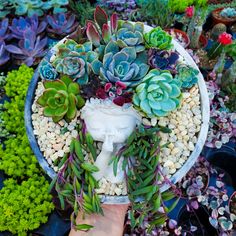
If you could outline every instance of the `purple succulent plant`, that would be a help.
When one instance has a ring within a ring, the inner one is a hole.
[[[35,15],[31,17],[21,17],[18,19],[14,18],[12,22],[12,25],[9,27],[12,33],[12,36],[18,39],[23,39],[25,31],[30,30],[34,32],[37,35],[43,32],[45,29],[47,25],[47,22],[42,20],[39,24],[38,16],[36,15]]]
[[[55,34],[56,35],[60,37],[63,37],[68,35],[75,31],[78,25],[78,23],[76,20],[75,15],[71,14],[59,13],[52,16],[47,16],[48,25],[47,30],[47,31],[53,35]]]
[[[28,66],[30,66],[37,63],[36,59],[43,57],[46,53],[45,47],[47,44],[47,38],[41,39],[40,40],[40,36],[36,37],[36,34],[31,31],[32,30],[28,30],[24,32],[24,39],[20,40],[18,44],[18,46],[12,45],[7,45],[6,48],[7,51],[13,54],[13,58],[20,61],[20,63],[24,63]]]
[[[0,23],[0,42],[3,42],[7,40],[11,39],[11,36],[8,32],[8,30],[9,20],[7,18],[3,19]]]
[[[0,66],[5,64],[10,58],[10,56],[8,52],[7,52],[5,48],[5,44],[4,42],[0,42]]]
[[[149,61],[148,59],[149,64],[152,68],[156,68],[162,70],[169,70],[173,72],[175,71],[175,67],[178,59],[179,57],[178,53],[169,51],[162,50],[150,49],[148,53],[149,57]]]

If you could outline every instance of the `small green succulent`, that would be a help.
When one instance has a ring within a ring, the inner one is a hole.
[[[144,34],[145,44],[147,48],[156,48],[162,50],[166,50],[171,49],[173,45],[172,44],[172,37],[167,33],[160,28],[162,27],[156,27],[149,32]]]
[[[199,72],[196,68],[195,70],[194,68],[184,64],[180,64],[176,66],[177,74],[175,78],[176,79],[181,82],[181,87],[184,88],[190,88],[195,85],[198,81],[198,76]]]
[[[82,85],[82,84],[86,84],[88,81],[88,76],[90,72],[89,68],[89,64],[98,57],[98,54],[92,51],[92,44],[91,42],[87,42],[83,44],[77,44],[74,40],[68,39],[65,43],[58,46],[57,50],[56,57],[52,63],[52,64],[56,69],[57,72],[67,75],[75,81]]]
[[[102,62],[98,60],[94,60],[92,64],[92,68],[95,74],[99,75],[101,79],[108,82],[115,83],[119,81],[124,83],[127,87],[132,87],[136,86],[147,73],[150,67],[147,64],[147,55],[143,52],[137,54],[134,47],[126,47],[120,50],[120,49],[117,43],[111,40],[106,47],[104,57]]]
[[[168,115],[172,111],[179,107],[181,99],[181,83],[177,80],[174,79],[169,71],[164,71],[153,69],[145,76],[140,84],[136,88],[136,92],[133,97],[133,101],[136,106],[150,118],[155,117],[159,117]]]
[[[145,50],[144,43],[143,35],[144,27],[143,23],[137,23],[133,24],[129,22],[123,22],[119,28],[116,34],[116,40],[118,44],[121,48],[128,47],[135,47],[137,53]]]
[[[69,77],[63,76],[60,80],[50,81],[45,81],[44,84],[45,90],[43,94],[37,100],[38,104],[44,107],[44,115],[48,117],[52,117],[53,121],[57,122],[64,118],[69,121],[73,119],[76,115],[77,108],[81,108],[85,103],[83,98],[79,95],[80,89],[78,84],[73,82]]]

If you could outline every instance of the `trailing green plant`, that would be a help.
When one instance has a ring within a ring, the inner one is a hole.
[[[175,20],[175,16],[173,11],[172,10],[168,0],[160,0],[158,1],[154,0],[150,0],[148,1],[139,1],[140,9],[138,12],[140,18],[150,23],[150,25],[157,25],[164,29],[167,28],[171,27]]]
[[[45,108],[43,112],[44,116],[48,117],[52,117],[54,122],[58,122],[64,118],[68,121],[70,121],[76,116],[77,110],[81,108],[85,103],[84,99],[80,95],[80,88],[78,84],[74,82],[67,76],[61,76],[60,80],[48,81],[44,81],[43,85],[45,89],[42,95],[38,98],[37,103]]]
[[[26,133],[24,123],[24,104],[25,98],[29,83],[33,75],[33,69],[26,66],[27,65],[22,65],[18,70],[14,70],[8,73],[6,80],[6,84],[5,88],[6,94],[10,99],[10,102],[6,101],[3,106],[3,112],[1,118],[3,121],[4,128],[7,132],[13,136],[3,142],[5,147],[0,146],[0,169],[4,171],[7,174],[13,177],[18,177],[31,176],[39,171],[37,167],[37,161],[31,150]]]
[[[26,233],[39,227],[41,223],[46,223],[48,218],[48,214],[55,208],[52,202],[52,198],[48,191],[49,184],[48,183],[43,176],[33,175],[28,179],[19,184],[17,180],[11,178],[4,181],[4,187],[0,191],[0,231],[9,231],[14,234],[21,236],[26,236],[30,234]]]
[[[153,228],[163,225],[168,218],[167,214],[175,207],[178,201],[178,197],[171,206],[167,207],[164,202],[174,198],[175,193],[172,189],[166,192],[161,192],[161,187],[167,183],[162,171],[159,161],[160,149],[166,145],[162,146],[160,144],[161,139],[158,134],[160,132],[170,133],[172,131],[167,128],[162,127],[158,128],[150,128],[148,129],[141,125],[129,137],[125,145],[112,160],[113,165],[114,175],[117,175],[117,166],[121,157],[124,158],[123,161],[122,167],[125,172],[126,179],[129,199],[130,199],[131,203],[130,219],[132,228],[142,225],[147,216],[149,219],[147,233],[151,232]]]
[[[93,173],[99,170],[93,163],[96,157],[96,147],[91,135],[88,133],[84,133],[81,131],[83,128],[81,124],[78,130],[80,130],[79,134],[78,139],[73,139],[70,145],[70,153],[66,154],[61,160],[58,166],[60,170],[59,171],[55,179],[51,182],[50,189],[55,185],[55,190],[56,190],[61,204],[61,208],[64,209],[66,203],[68,203],[74,210],[71,217],[72,221],[72,226],[75,230],[79,230],[86,231],[92,228],[93,226],[85,224],[76,224],[76,218],[79,211],[85,214],[91,214],[95,213],[99,214],[103,214],[99,197],[95,190],[98,186],[97,181],[93,178]],[[89,153],[89,159],[86,159],[84,153]]]
[[[165,116],[180,106],[181,97],[181,81],[173,79],[172,74],[168,71],[164,71],[153,69],[142,79],[142,81],[136,88],[135,93],[133,97],[133,101],[136,107],[142,112],[146,114],[149,118]]]
[[[230,56],[235,62],[236,58],[236,40],[235,40],[231,43],[233,44],[229,44],[225,46],[225,51],[227,56]]]

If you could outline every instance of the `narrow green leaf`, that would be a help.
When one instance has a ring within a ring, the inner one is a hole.
[[[76,225],[75,228],[76,230],[83,231],[87,231],[93,228],[93,226],[92,225],[84,224],[78,224],[80,225]]]

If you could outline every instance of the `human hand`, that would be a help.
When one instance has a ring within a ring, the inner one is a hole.
[[[128,204],[116,205],[109,205],[105,204],[101,206],[103,207],[104,216],[96,214],[90,215],[86,215],[85,219],[82,218],[82,213],[79,213],[77,218],[76,220],[77,224],[88,224],[94,226],[92,229],[87,232],[80,231],[76,231],[73,229],[71,229],[69,236],[118,236],[122,236],[123,232],[124,222],[125,216],[129,205]]]

